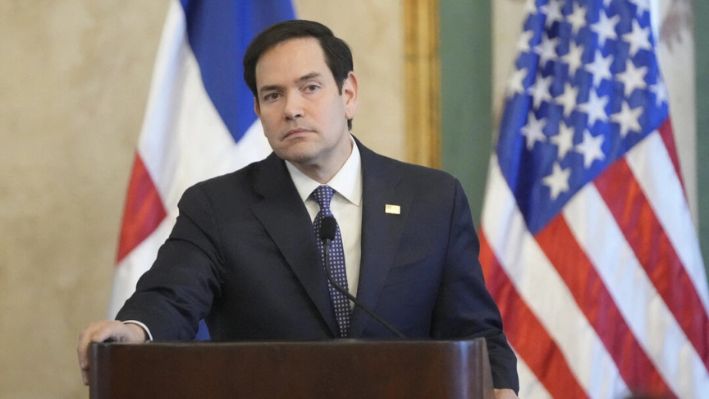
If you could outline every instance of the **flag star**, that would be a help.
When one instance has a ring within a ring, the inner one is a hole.
[[[603,79],[611,80],[612,76],[610,68],[613,61],[612,56],[603,57],[601,52],[597,51],[594,58],[593,62],[585,66],[587,71],[593,76],[593,86],[598,87]]]
[[[536,52],[540,55],[540,60],[539,65],[544,66],[548,61],[556,58],[557,56],[556,48],[558,40],[556,39],[551,39],[545,34],[542,41],[536,48]]]
[[[568,181],[572,170],[568,168],[562,169],[558,162],[553,165],[553,169],[552,174],[547,176],[542,179],[544,185],[549,187],[551,199],[555,200],[560,194],[569,190],[569,186]]]
[[[636,15],[640,17],[642,17],[646,11],[649,12],[650,10],[649,0],[632,0],[633,4],[634,2],[636,6]]]
[[[566,82],[564,93],[563,91],[562,95],[556,98],[557,102],[563,107],[564,116],[568,117],[575,107],[577,103],[578,89],[574,87],[570,84]]]
[[[627,41],[630,46],[630,56],[634,57],[640,49],[651,50],[652,46],[650,42],[650,34],[648,28],[642,28],[637,20],[633,20],[633,24],[632,31],[623,35],[623,38]]]
[[[546,15],[546,25],[550,26],[556,21],[563,21],[562,4],[557,0],[550,0],[548,4],[540,7],[542,13]]]
[[[640,134],[641,126],[639,122],[639,118],[642,113],[643,109],[641,106],[632,109],[626,101],[624,101],[620,112],[612,115],[611,118],[612,121],[619,124],[621,136],[625,138],[631,130]]]
[[[650,89],[656,96],[656,106],[660,106],[668,101],[668,93],[666,87],[662,81],[658,81],[656,84],[651,86]]]
[[[558,134],[550,138],[550,140],[553,144],[557,146],[558,152],[558,160],[562,160],[565,156],[573,147],[573,141],[574,131],[573,127],[569,127],[565,122],[559,125],[560,130]]]
[[[611,18],[608,18],[606,12],[601,12],[599,20],[590,27],[595,32],[596,32],[599,38],[599,44],[601,47],[604,46],[607,39],[617,39],[617,35],[615,29],[621,18],[617,15]]]
[[[577,45],[572,41],[569,48],[569,52],[561,58],[564,62],[568,63],[569,67],[569,76],[573,77],[578,69],[583,63],[582,60],[584,49],[583,45]]]
[[[542,102],[551,100],[550,87],[552,83],[552,77],[550,76],[543,79],[540,75],[529,89],[530,94],[533,96],[533,103],[535,108],[539,108]]]
[[[568,22],[572,25],[572,33],[577,34],[580,29],[586,24],[586,10],[580,5],[575,7],[574,11],[567,17]]]
[[[522,33],[518,42],[517,47],[520,52],[526,52],[530,51],[530,41],[533,37],[535,33],[531,30],[527,30]]]
[[[609,98],[605,96],[598,96],[595,90],[591,89],[588,101],[578,106],[580,110],[588,114],[588,126],[592,127],[596,121],[600,120],[603,121],[607,121],[608,116],[604,108],[608,105]]]
[[[605,160],[605,155],[601,149],[604,138],[603,134],[595,137],[590,133],[587,129],[584,133],[582,142],[576,145],[575,151],[583,155],[585,168],[589,168],[595,160]]]
[[[647,83],[645,81],[645,77],[647,74],[647,67],[636,68],[630,57],[627,62],[625,71],[617,75],[619,81],[624,84],[624,92],[626,97],[630,96],[635,89],[642,89],[647,87]]]
[[[507,92],[508,96],[512,96],[516,94],[520,94],[525,92],[524,84],[524,80],[527,74],[527,70],[523,68],[521,69],[515,70],[509,80],[507,88]]]
[[[522,128],[522,134],[526,139],[526,144],[527,150],[531,151],[537,141],[543,142],[547,139],[543,132],[544,125],[546,121],[542,118],[543,119],[537,119],[533,112],[530,112],[527,124]]]

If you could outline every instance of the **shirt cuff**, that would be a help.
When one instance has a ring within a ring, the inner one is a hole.
[[[135,320],[124,320],[126,321],[122,321],[122,323],[127,324],[133,324],[138,326],[142,328],[146,334],[148,338],[147,341],[153,341],[153,338],[151,333],[148,327],[143,323],[139,321]]]

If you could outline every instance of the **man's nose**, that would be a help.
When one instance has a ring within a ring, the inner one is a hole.
[[[297,93],[289,93],[286,98],[285,108],[284,110],[286,119],[290,120],[299,118],[303,116],[303,107],[302,100],[301,96]]]

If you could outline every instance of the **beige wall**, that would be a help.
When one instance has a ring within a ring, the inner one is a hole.
[[[0,1],[0,130],[0,321],[0,398],[87,398],[87,389],[80,385],[74,350],[78,330],[90,320],[103,317],[106,312],[122,205],[133,151],[140,128],[156,50],[169,0],[151,1],[119,0],[6,0]],[[403,157],[402,63],[401,54],[401,2],[296,0],[299,16],[324,21],[352,45],[362,93],[361,111],[355,121],[355,133],[375,149],[396,157]],[[349,12],[342,13],[345,3]]]

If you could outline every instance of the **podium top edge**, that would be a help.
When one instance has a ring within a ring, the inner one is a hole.
[[[395,340],[342,339],[297,341],[273,340],[243,341],[154,341],[138,344],[132,343],[110,342],[92,343],[93,346],[102,347],[132,347],[138,345],[146,347],[174,348],[195,347],[218,347],[222,348],[227,347],[290,346],[388,346],[394,345],[398,346],[459,347],[465,347],[478,345],[478,342],[484,342],[484,338],[477,338],[473,339],[449,340]]]

